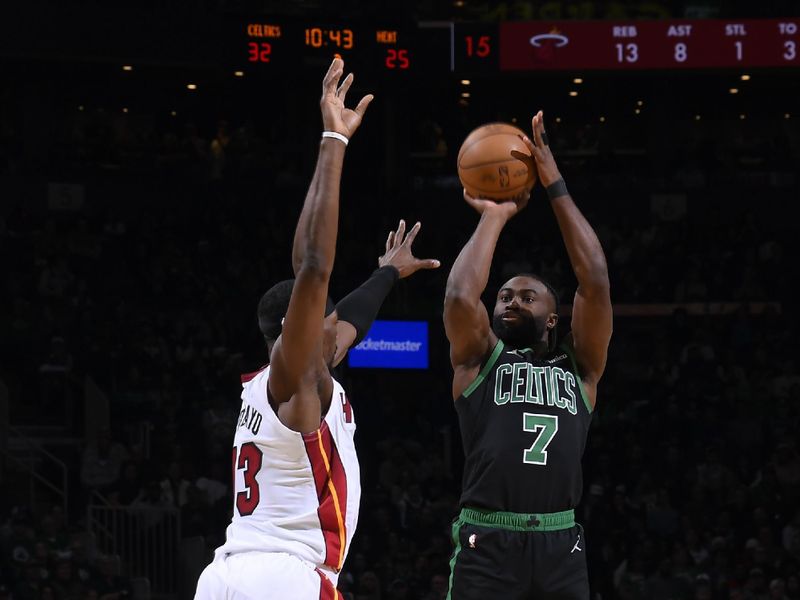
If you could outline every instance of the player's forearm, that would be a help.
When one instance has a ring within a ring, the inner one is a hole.
[[[337,140],[324,138],[321,142],[317,163],[298,222],[293,243],[292,262],[295,276],[302,267],[311,268],[329,274],[333,267],[338,221],[340,182],[345,150],[345,146]]]
[[[358,344],[367,334],[379,311],[382,304],[399,277],[399,270],[390,264],[374,271],[369,279],[338,302],[336,308],[339,320],[350,323],[356,329],[356,337],[350,344]]]
[[[445,300],[459,298],[479,301],[480,297],[488,282],[491,264],[498,239],[506,221],[504,217],[488,212],[484,212],[475,231],[470,239],[461,251],[450,272],[447,283]]]
[[[574,272],[580,286],[585,290],[590,290],[594,288],[607,288],[609,284],[606,259],[600,242],[594,230],[578,208],[570,196],[567,194],[551,199],[551,205],[556,217],[570,260]]]

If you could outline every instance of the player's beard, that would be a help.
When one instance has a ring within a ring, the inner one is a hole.
[[[494,315],[493,320],[493,329],[496,335],[503,341],[505,345],[511,348],[518,348],[533,347],[541,342],[546,326],[546,317],[539,318],[521,311],[513,313],[518,316],[517,322],[511,322],[503,321],[502,317],[502,313]]]

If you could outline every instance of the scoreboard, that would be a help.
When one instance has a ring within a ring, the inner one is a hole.
[[[115,11],[111,4],[102,11],[64,11],[55,18],[39,18],[35,5],[19,4],[32,17],[27,19],[0,19],[0,57],[22,58],[151,64],[248,70],[285,75],[307,69],[324,68],[334,56],[340,55],[354,72],[396,78],[415,74],[433,76],[549,71],[736,68],[797,68],[800,64],[800,17],[760,19],[566,20],[510,21],[497,23],[448,21],[422,22],[394,20],[389,11],[381,23],[341,19],[325,20],[312,18],[222,13],[212,16],[198,13]]]
[[[597,70],[787,67],[800,67],[800,19],[779,19],[616,21],[559,21],[505,22],[498,25],[455,24],[452,39],[452,69],[458,72]]]
[[[414,61],[413,42],[413,31],[395,26],[370,26],[348,23],[282,21],[277,19],[261,18],[236,22],[228,54],[237,66],[257,66],[269,70],[281,70],[313,65],[327,65],[334,56],[342,57],[354,70],[360,68],[372,73],[376,70],[401,73],[410,70]]]

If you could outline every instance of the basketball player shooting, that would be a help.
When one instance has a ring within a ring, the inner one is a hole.
[[[537,171],[548,196],[578,282],[572,310],[571,332],[557,343],[558,299],[554,287],[537,275],[522,272],[504,283],[498,291],[491,321],[480,297],[487,284],[494,250],[504,225],[527,205],[529,193],[501,203],[465,195],[465,201],[481,215],[477,228],[452,267],[447,283],[444,318],[454,376],[453,395],[461,429],[465,456],[460,515],[452,527],[455,548],[451,563],[449,599],[589,600],[589,589],[583,530],[574,520],[574,510],[583,492],[581,460],[612,333],[612,309],[606,260],[598,238],[570,196],[549,148],[541,111],[532,118],[533,140],[522,138],[531,155],[513,150],[512,155]]]
[[[420,227],[419,222],[406,234],[404,221],[388,237],[385,253],[372,277],[334,306],[327,294],[337,239],[340,180],[346,146],[360,124],[373,95],[364,96],[353,110],[345,107],[346,95],[354,79],[351,73],[342,82],[343,62],[335,58],[325,76],[321,104],[323,131],[316,167],[295,232],[292,257],[295,278],[278,283],[263,296],[258,307],[259,326],[265,338],[270,358],[268,367],[243,377],[242,407],[237,423],[232,456],[235,482],[233,516],[224,542],[198,580],[195,600],[287,600],[340,599],[336,584],[356,527],[360,497],[359,467],[353,440],[356,427],[353,412],[343,388],[331,375],[331,367],[345,356],[347,349],[364,337],[394,282],[421,269],[439,267],[439,261],[415,259],[410,247]]]

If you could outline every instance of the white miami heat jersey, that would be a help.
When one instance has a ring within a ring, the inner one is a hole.
[[[232,457],[235,489],[232,521],[226,532],[226,543],[216,550],[217,555],[256,551],[289,553],[323,570],[335,584],[345,559],[357,522],[361,490],[359,466],[353,439],[356,427],[351,406],[341,385],[334,378],[331,405],[318,431],[304,434],[291,430],[282,424],[267,399],[268,367],[258,373],[243,376],[242,405],[237,424]]]

